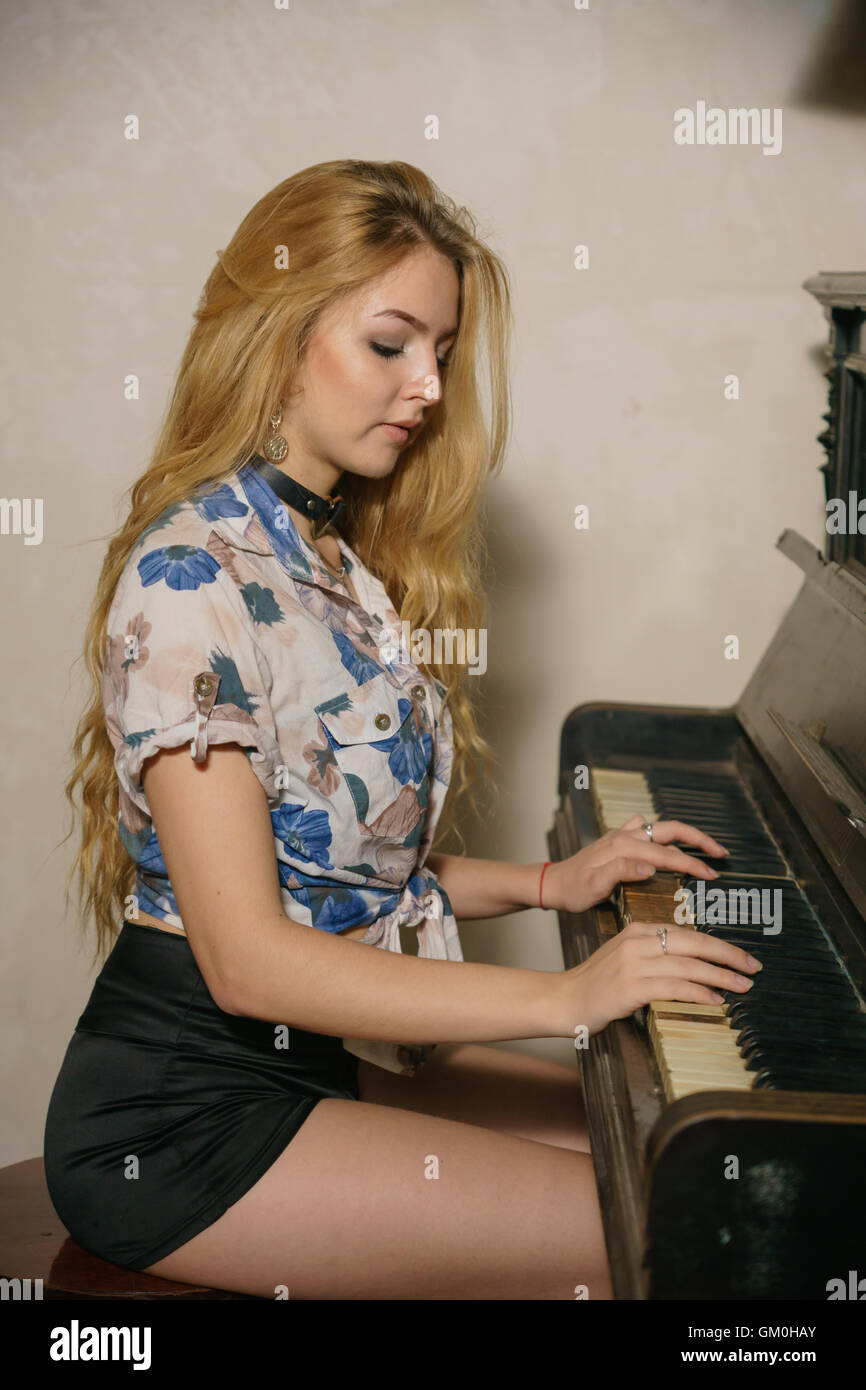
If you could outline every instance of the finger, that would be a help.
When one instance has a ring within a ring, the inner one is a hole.
[[[678,1002],[724,1004],[724,996],[706,986],[686,980],[678,980],[667,977],[645,979],[642,983],[644,987],[642,993],[650,999],[661,1000],[672,1000]]]
[[[699,959],[682,956],[666,960],[665,967],[672,978],[685,979],[717,990],[730,991],[740,994],[746,994],[752,989],[754,981],[746,976]],[[654,960],[654,967],[658,964]]]
[[[645,818],[640,813],[636,813],[627,821],[623,825],[620,829],[627,830],[642,826],[644,823]]]
[[[609,895],[618,884],[632,882],[645,882],[655,871],[654,865],[649,864],[642,858],[631,858],[623,856],[617,856],[593,867],[588,876],[588,883],[597,902],[602,896]]]
[[[703,862],[674,847],[646,840],[641,844],[640,855],[635,857],[641,862],[647,862],[658,868],[664,868],[689,874],[702,879],[713,879],[719,876],[719,872]],[[633,842],[634,836],[626,835],[629,843]],[[618,848],[622,849],[621,843]]]
[[[663,820],[653,823],[653,843],[669,844],[673,841],[681,841],[704,849],[715,856],[722,855],[728,856],[731,852],[706,833],[689,824],[674,820]]]
[[[750,975],[760,972],[763,964],[742,948],[701,931],[672,924],[666,927],[665,942],[668,954],[677,957],[697,957],[729,967],[736,972],[743,972]],[[643,929],[640,933],[647,939],[648,955],[651,949],[660,949],[661,945],[657,925],[635,921],[632,926]]]

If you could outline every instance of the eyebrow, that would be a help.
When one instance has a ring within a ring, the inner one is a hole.
[[[407,312],[396,308],[391,308],[379,312],[371,317],[379,317],[387,315],[393,316],[404,320],[423,332],[428,331],[428,327],[424,322]],[[437,343],[445,339],[456,335],[458,331],[457,326],[451,329],[444,331],[437,340]]]

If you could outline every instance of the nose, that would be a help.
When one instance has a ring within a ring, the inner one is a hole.
[[[441,383],[439,373],[435,368],[432,370],[428,370],[424,375],[413,378],[409,384],[409,391],[412,399],[421,399],[430,404],[437,402],[441,397]]]

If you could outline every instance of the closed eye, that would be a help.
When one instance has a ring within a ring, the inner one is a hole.
[[[383,344],[375,342],[370,342],[370,346],[377,354],[388,359],[405,355],[405,348],[393,348]],[[449,359],[436,358],[439,367],[444,368],[449,365]]]

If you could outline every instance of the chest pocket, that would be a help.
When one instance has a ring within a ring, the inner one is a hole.
[[[403,690],[396,687],[384,673],[314,706],[353,801],[358,821],[401,843],[421,820],[426,803],[433,746],[430,728],[430,703],[423,685]]]

